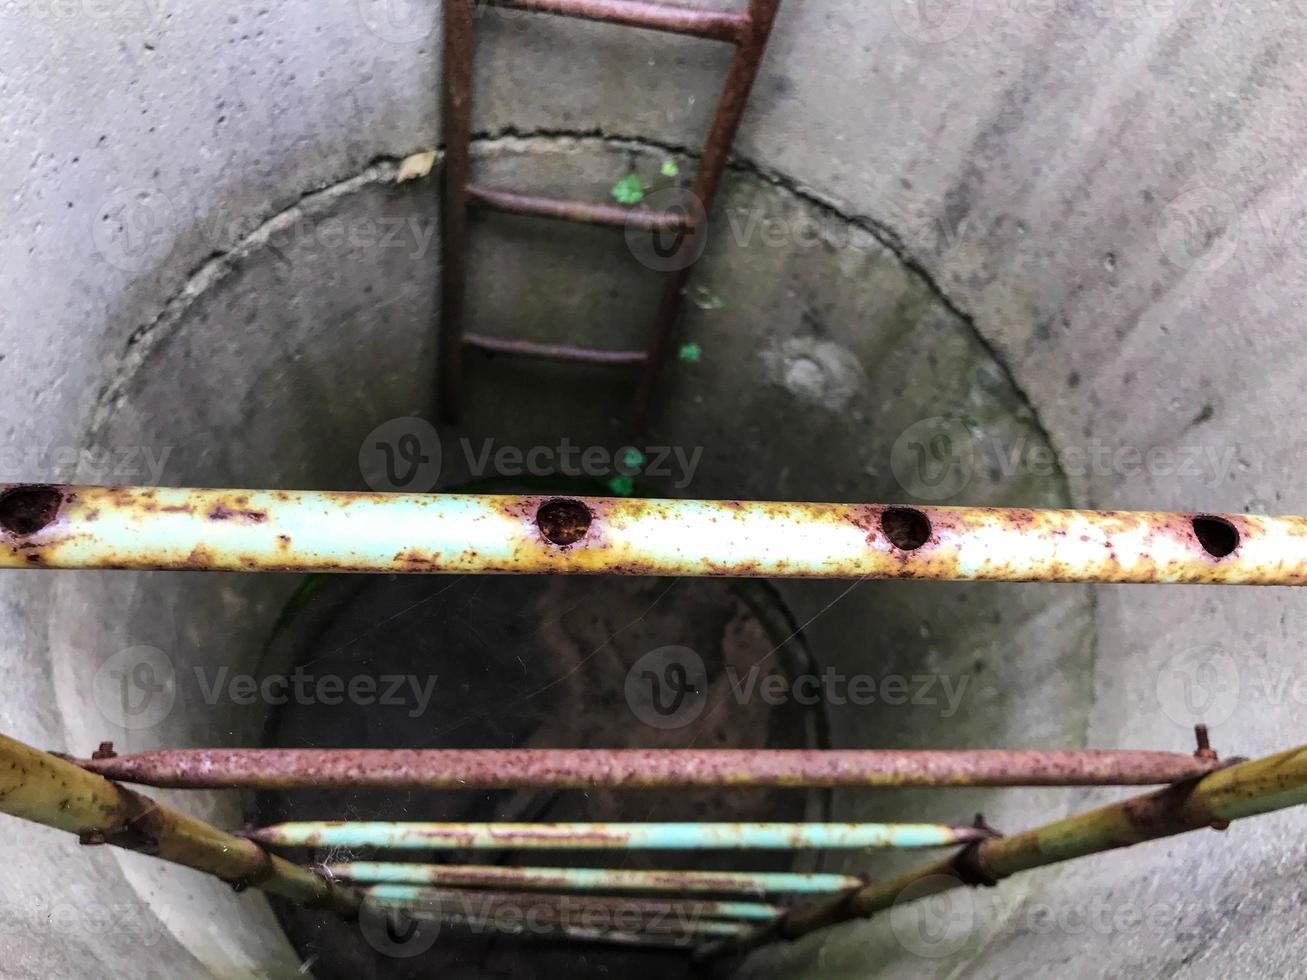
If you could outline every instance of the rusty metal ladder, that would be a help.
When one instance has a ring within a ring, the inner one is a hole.
[[[511,0],[511,8],[675,33],[735,44],[736,51],[691,190],[694,214],[548,198],[477,185],[470,181],[471,106],[474,0],[444,0],[444,139],[446,152],[443,189],[442,300],[438,338],[440,407],[446,421],[457,420],[461,410],[463,348],[572,363],[641,367],[632,421],[635,432],[644,428],[660,367],[672,340],[691,275],[707,231],[705,226],[782,0],[749,0],[745,12],[714,11],[640,0]],[[674,255],[688,258],[671,262],[654,320],[652,340],[644,351],[605,350],[500,337],[465,331],[468,221],[468,208],[473,205],[503,212],[676,235]]]

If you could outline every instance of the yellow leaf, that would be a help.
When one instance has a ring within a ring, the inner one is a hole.
[[[435,151],[426,151],[413,154],[405,158],[400,164],[395,177],[395,183],[399,184],[426,177],[434,165],[437,155]]]

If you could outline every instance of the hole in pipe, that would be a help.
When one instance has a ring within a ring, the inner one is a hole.
[[[575,543],[585,536],[592,521],[592,515],[588,507],[579,501],[567,499],[555,499],[544,503],[537,512],[536,522],[541,534],[554,545],[567,546]]]
[[[885,510],[881,517],[881,525],[886,536],[895,547],[904,551],[914,551],[923,546],[930,538],[933,527],[928,517],[922,512],[913,508],[893,507]]]
[[[1226,557],[1236,550],[1240,542],[1239,532],[1232,523],[1222,518],[1209,516],[1200,516],[1192,520],[1193,529],[1200,544],[1209,555],[1217,559]]]
[[[19,535],[30,535],[42,529],[54,521],[64,497],[59,491],[50,486],[26,486],[12,489],[0,496],[0,526],[11,533]]]

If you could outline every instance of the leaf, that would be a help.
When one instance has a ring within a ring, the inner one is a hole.
[[[400,163],[394,181],[397,185],[426,177],[433,168],[437,155],[435,151],[425,151],[410,155]]]
[[[607,485],[611,492],[617,496],[628,497],[632,496],[634,492],[634,480],[629,476],[622,475],[612,478]]]
[[[620,180],[612,189],[611,194],[619,203],[627,205],[636,205],[644,199],[644,188],[640,177],[636,174],[630,174]]]
[[[690,363],[698,363],[701,361],[703,352],[702,347],[696,343],[691,343],[683,345],[680,349],[679,354],[680,360]]]
[[[720,310],[725,308],[724,300],[706,287],[700,286],[695,289],[693,296],[693,301],[698,308],[708,311]]]
[[[680,171],[678,166],[674,161],[668,160],[663,163],[660,171],[663,177],[674,178],[680,175]]]

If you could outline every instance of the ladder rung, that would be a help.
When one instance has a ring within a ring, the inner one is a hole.
[[[638,27],[734,43],[738,43],[749,24],[748,16],[737,13],[696,9],[673,4],[648,2],[644,0],[510,0],[511,7],[569,17]]]
[[[468,332],[463,339],[465,345],[482,350],[519,356],[569,362],[622,366],[644,364],[648,355],[642,351],[611,351],[565,345],[546,344],[529,341],[500,338]]]
[[[468,201],[491,209],[507,213],[535,216],[595,225],[602,225],[643,230],[688,233],[693,225],[688,215],[612,205],[528,195],[469,184],[466,189]]]

